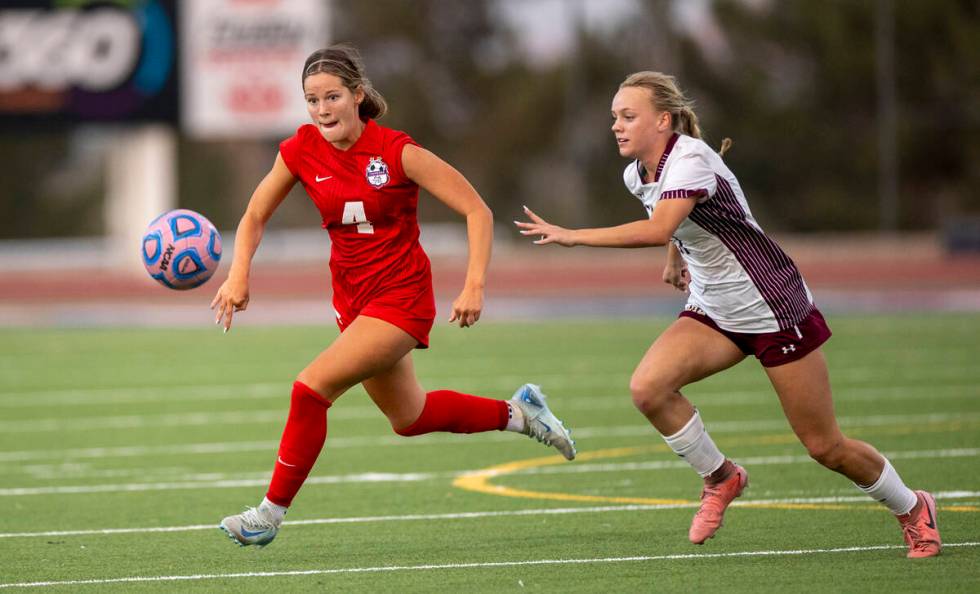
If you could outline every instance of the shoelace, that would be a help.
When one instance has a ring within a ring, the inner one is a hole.
[[[912,522],[903,525],[903,535],[912,550],[924,550],[928,547],[930,543],[924,540],[921,540],[921,534],[918,527],[914,522]]]
[[[524,430],[525,434],[531,437],[537,437],[537,432],[540,431],[540,427],[535,423],[540,415],[541,410],[537,409],[532,412],[526,406],[513,405],[518,406],[524,417],[524,424],[525,422]]]
[[[252,507],[247,509],[241,514],[244,525],[245,524],[250,528],[257,528],[265,530],[270,529],[275,527],[273,523],[267,520],[260,515],[257,508]]]
[[[723,483],[718,483],[715,485],[704,485],[702,491],[701,495],[701,499],[704,500],[706,496],[716,496],[720,494],[721,490],[720,485]]]
[[[911,522],[902,526],[903,535],[907,543],[911,545],[917,543],[920,536],[920,533],[917,526],[913,525],[915,524]]]
[[[715,485],[704,485],[702,489],[701,498],[702,503],[696,515],[700,515],[710,510],[710,511],[715,512],[720,505],[717,497],[721,491],[722,482]],[[706,497],[710,496],[711,497],[705,502]]]
[[[529,431],[528,435],[544,445],[551,446],[550,432],[542,432],[542,426],[539,424],[535,424],[532,419],[528,425]]]

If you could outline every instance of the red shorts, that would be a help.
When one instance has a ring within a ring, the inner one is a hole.
[[[679,317],[687,317],[698,321],[726,336],[741,350],[747,355],[754,355],[766,367],[773,367],[785,364],[802,358],[826,342],[832,334],[822,314],[815,306],[808,315],[796,326],[782,331],[756,334],[731,332],[720,328],[712,319],[700,311],[685,310],[680,313]]]
[[[433,325],[436,312],[434,296],[431,283],[423,287],[413,286],[396,288],[382,292],[362,303],[353,302],[334,287],[333,300],[337,325],[342,333],[359,315],[383,320],[405,331],[417,341],[417,348],[428,348],[430,331]]]

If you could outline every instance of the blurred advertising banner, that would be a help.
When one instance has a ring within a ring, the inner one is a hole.
[[[307,55],[328,44],[329,0],[184,0],[181,4],[182,64],[182,98],[181,107],[183,131],[190,136],[203,139],[283,137],[290,134],[307,119],[301,84],[301,71]]]
[[[0,121],[3,125],[135,121],[173,122],[177,121],[176,0],[4,0],[0,5]]]

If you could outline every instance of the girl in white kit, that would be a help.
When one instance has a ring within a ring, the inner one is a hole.
[[[537,244],[632,248],[667,245],[667,261],[662,280],[689,294],[687,305],[676,321],[655,340],[634,371],[630,384],[633,402],[679,456],[683,457],[704,479],[700,505],[689,530],[690,542],[702,544],[720,528],[725,510],[748,484],[748,472],[722,454],[708,433],[698,410],[679,392],[684,386],[727,369],[752,354],[759,359],[775,390],[790,425],[813,459],[850,479],[869,496],[885,505],[899,520],[910,558],[935,556],[942,552],[933,495],[908,489],[887,459],[869,444],[843,435],[835,417],[826,361],[820,347],[832,335],[796,265],[754,220],[738,181],[719,155],[702,141],[697,116],[672,76],[656,72],[637,72],[623,81],[612,102],[613,130],[620,154],[632,160],[623,173],[627,189],[643,203],[650,218],[612,227],[572,230],[552,225],[525,207],[530,221],[515,224]]]

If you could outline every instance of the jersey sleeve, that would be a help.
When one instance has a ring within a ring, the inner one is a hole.
[[[660,199],[693,198],[702,203],[715,193],[717,186],[717,181],[715,173],[703,156],[695,152],[681,157],[669,170],[666,177]]]
[[[300,179],[299,170],[300,160],[299,155],[301,150],[303,129],[301,126],[292,137],[282,141],[279,145],[279,152],[286,166],[295,178]]]
[[[399,180],[409,181],[404,171],[402,164],[402,155],[404,147],[410,144],[416,146],[420,146],[409,135],[403,132],[392,130],[391,136],[386,139],[386,150],[387,156],[385,160],[390,164],[391,173]]]

